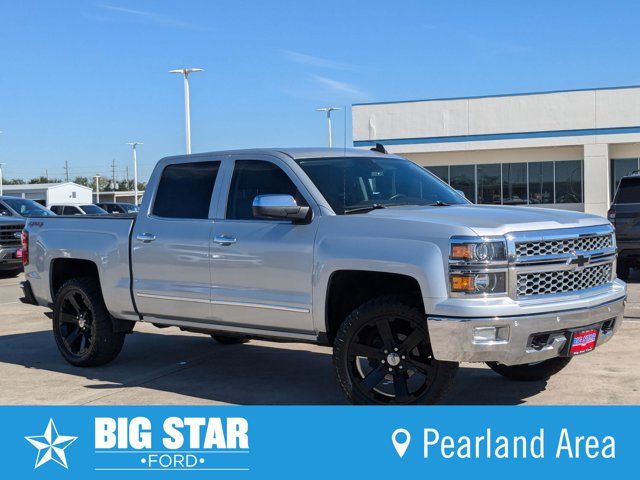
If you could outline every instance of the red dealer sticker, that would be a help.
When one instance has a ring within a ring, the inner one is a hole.
[[[573,334],[569,353],[572,355],[577,355],[589,352],[595,348],[598,334],[598,329],[591,329],[575,332]]]

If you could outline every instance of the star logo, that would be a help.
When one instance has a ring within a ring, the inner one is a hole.
[[[29,443],[35,447],[38,451],[34,469],[36,469],[50,461],[57,463],[66,469],[68,468],[65,450],[78,438],[74,436],[64,436],[59,434],[53,419],[50,419],[44,433],[38,436],[28,436],[24,437]]]

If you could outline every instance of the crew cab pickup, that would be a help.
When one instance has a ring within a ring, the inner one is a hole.
[[[54,339],[63,357],[74,366],[97,366],[115,359],[137,321],[208,334],[222,344],[241,343],[253,338],[332,345],[337,379],[346,396],[354,403],[391,404],[432,403],[443,399],[461,362],[486,362],[496,372],[512,379],[533,380],[546,378],[562,369],[573,357],[588,353],[611,339],[622,323],[627,286],[615,276],[616,243],[611,224],[602,217],[582,213],[536,208],[475,205],[420,166],[400,157],[376,151],[316,149],[228,151],[164,158],[154,167],[138,216],[29,218],[23,236],[26,279],[23,285],[26,301],[52,307]]]

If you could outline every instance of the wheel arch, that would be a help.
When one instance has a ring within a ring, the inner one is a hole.
[[[388,295],[398,295],[406,298],[408,302],[413,304],[423,312],[425,311],[421,287],[419,281],[413,276],[402,273],[370,270],[352,269],[340,269],[332,272],[328,280],[324,305],[324,339],[322,343],[332,344],[339,327],[347,316],[360,305],[375,298]]]

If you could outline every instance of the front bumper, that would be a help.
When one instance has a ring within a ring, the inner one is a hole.
[[[559,356],[564,353],[568,337],[565,333],[571,329],[605,324],[607,328],[601,330],[597,342],[597,346],[606,343],[620,327],[623,318],[626,295],[615,300],[592,307],[565,311],[541,313],[524,316],[502,317],[458,318],[438,316],[429,316],[427,320],[429,333],[434,356],[437,360],[463,362],[483,362],[494,361],[509,365],[515,365],[536,362]],[[532,345],[532,339],[548,333],[548,342],[542,346],[538,344]]]
[[[19,268],[22,264],[21,258],[17,258],[18,247],[5,247],[0,249],[0,270],[7,269],[12,269]]]

